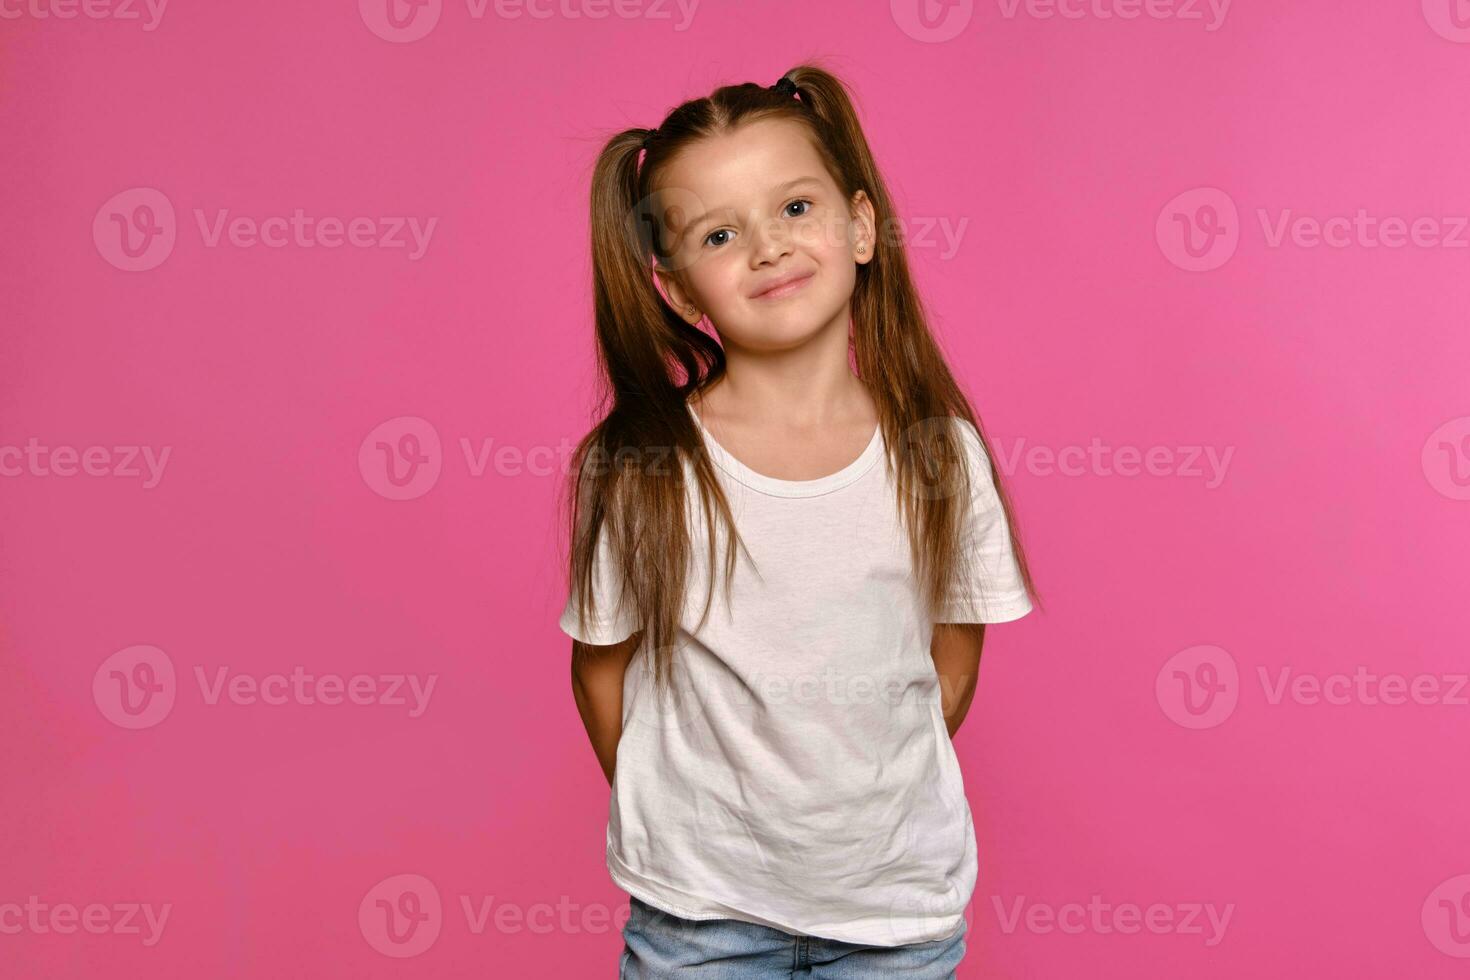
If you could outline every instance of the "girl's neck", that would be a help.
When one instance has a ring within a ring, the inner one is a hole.
[[[871,425],[877,422],[877,405],[866,384],[843,365],[842,374],[834,376],[790,378],[777,375],[741,373],[729,370],[713,385],[691,398],[694,409],[705,420],[720,420],[758,427],[773,423],[796,428],[818,428],[855,421]]]

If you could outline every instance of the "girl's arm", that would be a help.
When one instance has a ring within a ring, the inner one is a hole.
[[[952,740],[963,721],[972,700],[976,683],[985,627],[985,623],[936,623],[933,628],[931,653],[939,678],[943,712],[949,734]]]
[[[632,657],[641,643],[642,635],[641,630],[620,643],[609,645],[590,645],[573,640],[571,674],[573,694],[585,728],[609,785],[613,782],[617,748],[622,728],[622,695],[625,672]]]

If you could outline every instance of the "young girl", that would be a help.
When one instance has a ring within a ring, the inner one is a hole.
[[[772,86],[737,84],[677,107],[655,130],[629,129],[610,139],[597,160],[591,194],[596,338],[610,409],[578,446],[569,491],[570,593],[559,625],[573,640],[573,694],[612,790],[605,854],[611,878],[631,895],[619,978],[954,977],[978,865],[973,827],[952,740],[973,696],[984,625],[1025,616],[1036,595],[982,430],[931,334],[893,226],[894,210],[843,83],[820,67],[798,66]]]

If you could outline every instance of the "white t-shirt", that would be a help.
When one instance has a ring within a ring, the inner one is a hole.
[[[674,696],[654,697],[651,639],[633,655],[623,683],[623,723],[611,795],[605,859],[617,885],[649,904],[689,919],[731,918],[853,943],[890,946],[948,938],[959,931],[978,873],[974,830],[957,759],[943,718],[939,680],[930,652],[933,622],[923,608],[901,525],[880,425],[862,455],[839,471],[812,481],[788,481],[757,474],[726,451],[698,424],[754,567],[738,549],[728,608],[717,578],[707,621],[697,630],[708,580],[707,535],[689,460],[684,459],[691,532],[691,573],[673,659]],[[970,581],[957,576],[939,622],[1004,622],[1031,611],[986,458],[974,427],[961,423],[973,483],[963,546],[976,558]],[[560,618],[560,629],[581,642],[612,645],[640,627],[635,611],[616,609],[617,577],[603,536],[594,578],[597,618],[578,624],[575,587]],[[719,534],[716,575],[723,569],[725,534]]]

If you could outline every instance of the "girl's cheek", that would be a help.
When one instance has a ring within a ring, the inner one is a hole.
[[[806,250],[825,252],[830,251],[836,246],[838,230],[830,220],[824,220],[819,217],[799,224],[794,233],[794,240]]]
[[[738,280],[732,263],[706,256],[699,260],[689,271],[689,277],[698,292],[707,296],[722,296],[734,291],[738,286]]]

